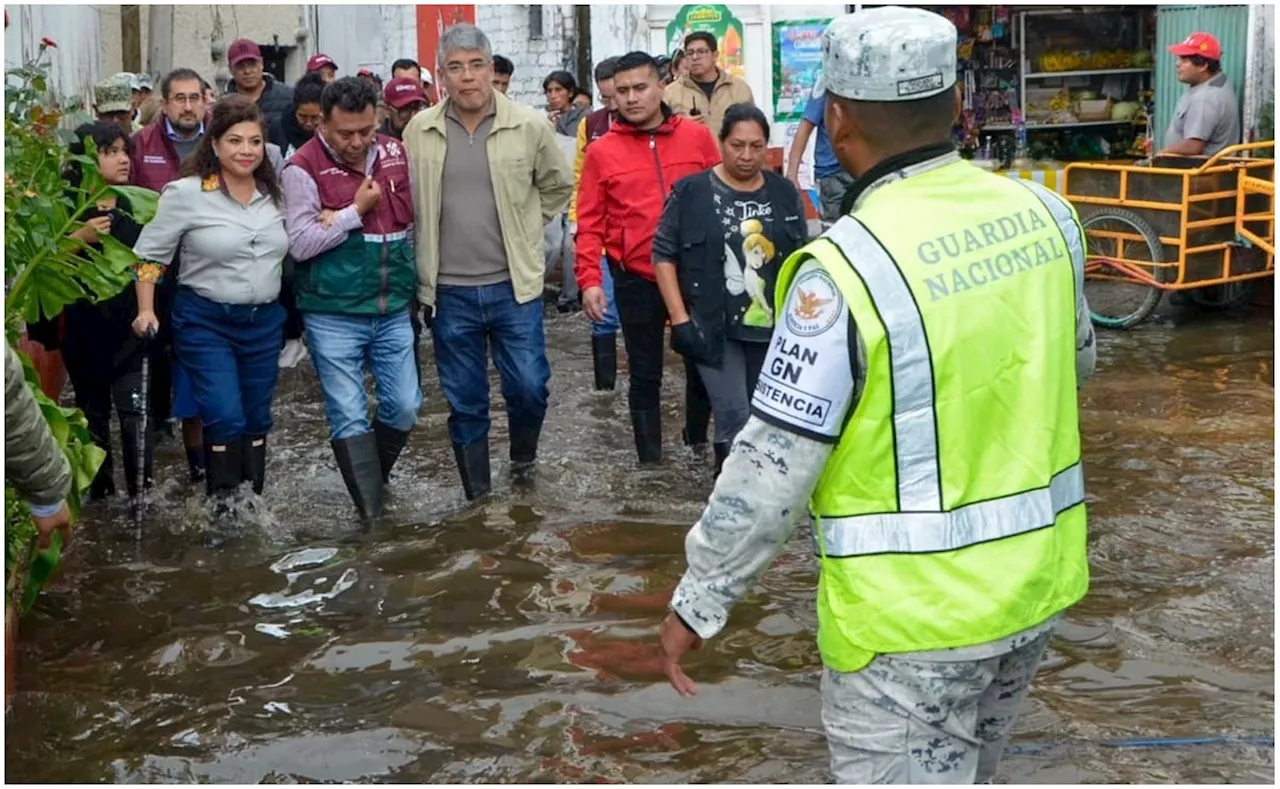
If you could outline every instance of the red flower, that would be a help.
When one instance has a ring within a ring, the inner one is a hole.
[[[57,48],[57,44],[51,39],[47,37],[43,37],[40,43],[42,48]]]

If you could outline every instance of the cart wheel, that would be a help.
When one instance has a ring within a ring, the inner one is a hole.
[[[1255,279],[1236,282],[1231,282],[1216,286],[1193,289],[1187,292],[1188,296],[1193,303],[1201,308],[1217,310],[1229,310],[1247,303],[1255,296],[1260,281]]]
[[[1132,211],[1118,208],[1085,206],[1078,211],[1086,237],[1088,259],[1094,260],[1123,257],[1129,260],[1163,262],[1163,246],[1156,232],[1145,219]],[[1142,282],[1086,277],[1085,289],[1092,322],[1099,327],[1128,330],[1146,320],[1158,306],[1163,295],[1163,289]],[[1141,235],[1142,242],[1126,241],[1123,256],[1118,254],[1119,241],[1115,238],[1090,236],[1090,231]],[[1158,282],[1170,279],[1172,271],[1160,266],[1153,271]]]

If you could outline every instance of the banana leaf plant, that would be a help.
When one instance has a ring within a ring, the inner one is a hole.
[[[68,126],[86,118],[75,105],[59,106],[48,90],[49,59],[56,48],[55,42],[44,38],[34,59],[6,73],[4,138],[5,262],[5,340],[14,346],[28,323],[55,317],[69,304],[82,299],[95,302],[111,298],[131,284],[133,258],[130,248],[106,235],[100,250],[81,245],[71,238],[86,210],[114,193],[128,197],[135,220],[143,224],[154,215],[157,194],[138,187],[108,185],[102,177],[91,141],[86,155],[74,156],[66,146],[76,138]],[[56,565],[60,548],[57,543],[42,555],[36,556],[34,523],[20,496],[5,484],[6,606],[20,597],[25,612]],[[73,519],[79,518],[82,493],[87,490],[106,454],[93,443],[82,411],[61,406],[42,393],[32,361],[19,350],[26,377],[53,435],[71,463],[74,482],[67,500]],[[84,173],[79,187],[72,190],[65,177],[66,169],[75,162]],[[29,568],[20,594],[14,579]]]

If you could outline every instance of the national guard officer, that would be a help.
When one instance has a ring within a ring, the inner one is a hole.
[[[734,444],[704,515],[686,538],[688,566],[659,635],[666,675],[682,695],[697,691],[678,663],[685,652],[724,628],[730,608],[768,566],[808,503],[820,565],[817,644],[823,660],[822,711],[835,778],[842,783],[959,783],[990,780],[1059,615],[1087,592],[1086,522],[1076,389],[1095,367],[1093,336],[1083,295],[1084,235],[1071,204],[1037,184],[991,175],[960,159],[948,137],[960,107],[956,84],[956,28],[942,17],[923,10],[884,6],[835,19],[823,35],[826,124],[840,165],[856,179],[852,211],[784,263],[775,293],[780,314],[754,398],[752,417]]]

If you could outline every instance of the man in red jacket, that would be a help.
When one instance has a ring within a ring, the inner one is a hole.
[[[600,263],[602,249],[614,279],[615,298],[630,366],[629,403],[639,462],[656,464],[662,457],[660,397],[667,313],[655,280],[651,257],[652,239],[668,193],[678,179],[713,167],[722,157],[709,129],[675,114],[662,102],[663,90],[656,61],[645,52],[632,52],[619,59],[615,76],[615,100],[619,117],[611,130],[587,147],[579,188],[575,271],[583,296],[584,309],[592,320],[602,320],[606,306]]]

